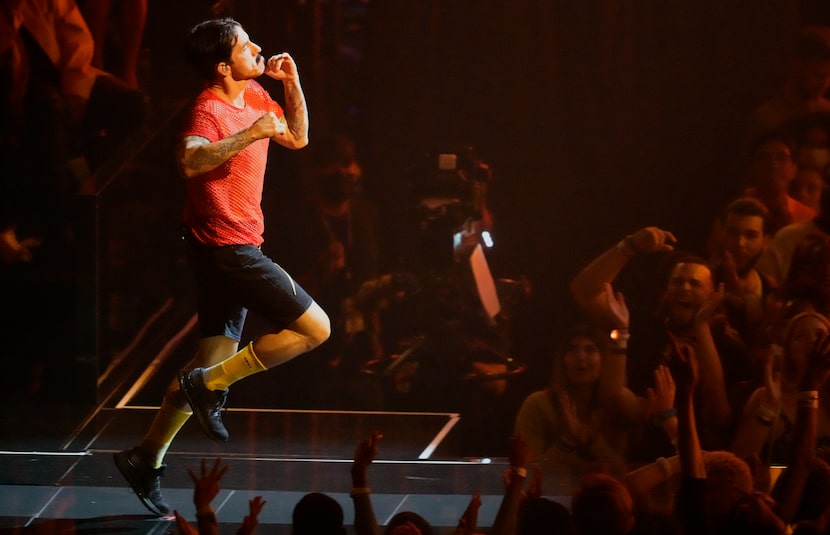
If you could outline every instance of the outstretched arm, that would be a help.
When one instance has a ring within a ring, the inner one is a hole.
[[[818,422],[819,394],[830,373],[830,335],[817,341],[809,357],[807,369],[799,387],[792,456],[792,461],[786,470],[786,477],[779,477],[772,494],[778,502],[780,517],[787,522],[792,522],[799,506],[815,452],[815,444]]]
[[[732,410],[727,397],[723,368],[718,351],[713,340],[710,324],[711,318],[721,302],[724,294],[724,285],[720,284],[709,301],[701,307],[694,321],[694,329],[696,340],[694,349],[699,367],[699,383],[702,414],[702,420],[710,423],[710,431],[716,433],[724,432],[731,427],[733,419]]]
[[[612,283],[631,258],[640,252],[671,251],[676,241],[674,235],[667,231],[654,227],[646,227],[626,237],[617,244],[607,250],[581,270],[571,282],[570,287],[571,292],[577,304],[593,317],[600,324],[605,324],[611,316],[608,307],[606,296],[605,284]]]
[[[382,436],[381,432],[374,431],[369,438],[362,441],[357,446],[354,455],[354,461],[351,468],[352,488],[350,493],[354,507],[354,526],[356,535],[380,535],[380,530],[373,509],[367,475],[368,468],[376,457],[378,452],[378,443]]]
[[[209,471],[206,467],[206,460],[202,458],[201,467],[201,473],[198,477],[193,470],[188,467],[188,472],[195,485],[194,496],[194,503],[196,507],[196,515],[198,523],[198,530],[200,535],[218,535],[218,524],[214,509],[210,504],[219,492],[220,488],[219,481],[229,467],[221,464],[221,458],[217,458]]]
[[[530,448],[523,438],[520,432],[511,438],[510,457],[511,467],[505,477],[505,493],[495,518],[491,532],[492,535],[511,535],[516,532],[519,508],[523,494],[524,485],[527,475],[527,468],[530,462],[531,456]]]

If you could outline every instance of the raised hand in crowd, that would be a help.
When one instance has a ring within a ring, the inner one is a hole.
[[[248,535],[252,534],[258,525],[258,516],[267,502],[263,500],[261,496],[256,496],[249,501],[249,514],[245,516],[239,528],[236,533],[238,535]]]
[[[353,463],[351,469],[352,488],[350,494],[353,501],[354,511],[354,527],[357,535],[379,535],[380,531],[373,509],[370,495],[371,491],[368,485],[368,468],[377,456],[379,450],[378,445],[383,436],[379,431],[373,431],[369,437],[359,442],[355,450]]]
[[[516,532],[518,521],[519,509],[524,492],[524,486],[527,475],[527,469],[530,464],[532,456],[532,451],[529,445],[524,439],[521,432],[517,432],[510,440],[510,447],[509,456],[510,468],[505,471],[505,492],[491,530],[491,535],[509,535]]]
[[[477,531],[478,512],[482,503],[480,492],[475,492],[472,496],[470,502],[459,520],[455,531],[455,535],[473,535],[480,532]]]
[[[778,479],[772,493],[779,505],[779,513],[784,520],[790,522],[797,520],[796,515],[799,510],[805,487],[815,455],[815,447],[819,415],[820,393],[830,375],[830,335],[826,334],[814,341],[812,349],[808,356],[806,368],[799,385],[792,456],[791,461],[785,471]]]
[[[646,396],[648,411],[654,424],[662,427],[673,444],[677,442],[677,410],[675,406],[675,399],[676,387],[668,366],[661,364],[654,371],[654,386],[646,388]]]

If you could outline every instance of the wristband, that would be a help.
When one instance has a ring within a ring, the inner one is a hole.
[[[660,426],[667,420],[673,417],[677,416],[678,410],[674,407],[673,407],[660,414],[655,414],[653,418],[653,424],[656,426]]]
[[[798,406],[804,408],[817,409],[819,405],[819,395],[818,391],[814,390],[807,391],[802,391],[798,393]]]
[[[523,467],[513,466],[512,465],[511,470],[512,474],[521,477],[526,478],[527,474],[527,469]]]
[[[350,493],[350,497],[354,498],[355,497],[361,495],[367,495],[371,493],[371,489],[368,487],[356,487],[351,489]]]
[[[761,407],[756,417],[756,419],[765,425],[771,426],[773,422],[778,416],[777,412],[766,407]]]
[[[622,354],[626,353],[628,341],[631,336],[627,328],[625,329],[614,329],[610,332],[609,336],[612,346],[610,350],[611,353]]]

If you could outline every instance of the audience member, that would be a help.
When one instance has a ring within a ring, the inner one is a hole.
[[[563,504],[552,499],[540,496],[528,496],[522,502],[519,510],[516,535],[548,535],[552,533],[559,535],[575,535],[576,533],[570,511]]]
[[[183,535],[218,535],[219,531],[217,516],[211,504],[214,498],[218,495],[220,488],[219,482],[229,467],[221,463],[221,458],[217,458],[210,469],[206,469],[206,460],[202,458],[201,467],[201,472],[198,476],[192,469],[188,468],[188,472],[194,483],[194,503],[196,511],[198,530],[194,529],[187,519],[176,509],[174,513],[179,531]],[[235,535],[251,535],[258,524],[258,516],[266,503],[260,495],[249,500],[249,511]]]
[[[806,26],[801,31],[797,39],[789,73],[779,93],[755,109],[750,117],[745,138],[751,140],[770,131],[780,129],[787,123],[800,119],[809,114],[830,112],[830,102],[827,98],[827,92],[830,87],[830,28],[819,26]]]
[[[379,450],[378,444],[383,435],[379,432],[375,431],[366,439],[359,442],[355,450],[351,471],[352,488],[350,493],[354,506],[354,527],[356,535],[379,535],[380,531],[374,511],[371,499],[371,490],[368,486],[368,468],[377,456]],[[383,530],[384,535],[433,535],[433,528],[425,518],[413,511],[398,511],[389,521]],[[475,532],[475,520],[480,502],[480,497],[477,493],[472,496],[471,501],[464,513],[459,520],[459,526],[463,525],[464,533]],[[526,475],[527,456],[524,456],[521,462]],[[506,535],[511,532],[501,532]]]
[[[596,534],[623,535],[630,533],[634,527],[635,523],[633,499],[625,486],[619,481],[608,474],[600,473],[595,473],[584,476],[572,496],[571,510],[577,534],[582,535]]]
[[[338,502],[326,494],[319,492],[310,492],[303,496],[294,507],[292,514],[292,535],[346,535],[347,531],[344,525],[344,511]]]
[[[799,168],[808,168],[816,170],[823,176],[827,170],[827,166],[830,162],[830,113],[812,113],[801,120],[791,123],[788,128],[794,133],[797,147],[796,158],[796,163]]]
[[[746,186],[743,195],[759,199],[769,210],[769,233],[773,234],[788,224],[809,220],[816,216],[816,212],[801,202],[789,195],[791,184],[796,175],[797,167],[794,159],[795,147],[794,142],[789,135],[778,131],[770,131],[755,139],[750,149],[750,158],[746,172]]]
[[[93,37],[95,45],[92,63],[96,68],[103,69],[116,74],[135,90],[140,87],[138,68],[144,31],[147,18],[148,0],[121,0],[117,2],[110,0],[80,0],[79,5]],[[113,4],[116,4],[115,26],[111,29]],[[111,53],[112,48],[117,48],[118,54]]]
[[[830,472],[826,463],[816,457],[817,432],[822,426],[822,420],[826,420],[826,409],[822,410],[820,401],[827,389],[827,380],[830,375],[830,338],[825,330],[810,347],[803,363],[803,373],[797,386],[798,390],[790,463],[777,480],[771,494],[777,498],[779,512],[782,518],[791,524],[803,522],[805,532],[809,527],[819,528],[819,532],[825,532],[830,518],[830,508],[826,498]]]
[[[525,440],[521,433],[517,433],[510,438],[509,457],[510,468],[505,470],[503,474],[504,494],[493,523],[492,535],[510,535],[515,533],[519,524],[519,516],[525,495],[525,482],[527,478],[527,472],[532,456],[532,451],[530,446]],[[537,472],[537,477],[531,485],[535,496],[541,495],[541,474]]]
[[[711,325],[723,297],[724,285],[715,287],[711,271],[705,260],[690,254],[672,253],[676,240],[670,232],[654,227],[646,227],[621,240],[585,266],[571,282],[570,288],[577,304],[600,323],[610,316],[608,293],[605,286],[614,282],[629,262],[642,253],[659,253],[666,261],[668,276],[657,303],[648,302],[631,308],[631,337],[628,346],[628,376],[630,388],[637,395],[644,396],[653,372],[661,364],[666,364],[665,355],[671,337],[679,337],[691,343],[701,363],[700,394],[698,398],[702,420],[707,422],[706,441],[710,448],[720,447],[731,428],[733,410],[728,401],[727,387],[750,378],[750,360],[741,343],[737,344],[729,332],[712,329]],[[670,456],[674,451],[664,433],[647,426],[641,439],[631,446],[631,452],[641,460],[649,462],[658,456]]]
[[[0,69],[0,155],[7,166],[0,181],[0,237],[3,241],[2,250],[7,261],[25,261],[31,259],[30,245],[50,234],[61,233],[68,199],[78,188],[89,186],[82,183],[113,150],[141,125],[147,113],[146,95],[129,87],[121,80],[92,66],[93,39],[74,0],[11,0],[0,5]]]
[[[816,217],[806,221],[791,224],[776,232],[756,265],[758,271],[776,280],[781,284],[787,279],[795,250],[800,242],[808,235],[830,235],[830,195],[822,195],[820,208]]]
[[[719,226],[720,235],[714,250],[710,252],[714,266],[713,273],[715,279],[724,283],[724,298],[723,303],[730,327],[736,329],[742,341],[751,346],[757,342],[764,328],[770,308],[775,308],[777,293],[777,281],[759,272],[755,267],[765,248],[770,236],[769,213],[766,207],[757,199],[745,197],[734,200],[726,207]]]
[[[569,331],[553,362],[553,372],[548,387],[530,394],[523,402],[516,416],[515,432],[522,435],[529,445],[535,459],[543,465],[548,476],[567,482],[573,475],[606,470],[622,474],[625,463],[625,430],[632,417],[630,408],[615,410],[618,404],[631,405],[630,399],[620,404],[622,398],[632,397],[625,387],[625,374],[624,339],[609,340],[608,331],[586,325],[577,325]],[[627,318],[620,321],[621,331],[627,332]]]
[[[804,311],[814,311],[824,315],[830,314],[830,260],[830,237],[824,234],[813,234],[805,237],[799,242],[794,250],[788,274],[782,285],[782,296],[783,303],[782,318],[786,319]]]
[[[753,481],[748,466],[739,459],[726,453],[707,460],[701,448],[696,424],[694,396],[699,375],[699,362],[691,347],[675,339],[672,343],[670,366],[677,386],[678,430],[678,449],[682,475],[680,489],[676,497],[675,513],[685,533],[708,534],[760,533],[783,534],[784,523],[771,509],[763,494],[753,492]]]
[[[813,210],[817,215],[821,210],[821,198],[824,188],[824,179],[822,171],[813,167],[799,164],[798,169],[790,185],[789,192],[790,196]]]
[[[764,386],[759,387],[749,398],[740,417],[734,441],[731,450],[740,457],[745,458],[752,454],[759,454],[765,465],[790,463],[791,457],[794,426],[799,399],[800,386],[805,380],[812,350],[816,343],[830,332],[830,322],[822,315],[815,312],[804,312],[793,317],[788,323],[783,342],[783,352],[778,360],[770,360],[767,366]],[[821,414],[821,434],[830,436],[830,418]]]

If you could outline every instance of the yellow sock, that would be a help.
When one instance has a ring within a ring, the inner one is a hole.
[[[265,367],[253,351],[252,342],[240,351],[221,362],[204,370],[204,382],[207,388],[214,390],[224,390],[237,381],[251,375],[268,369]]]
[[[192,414],[181,410],[165,396],[161,406],[145,437],[139,446],[141,450],[151,456],[150,460],[155,468],[160,467],[168,449],[176,435]]]

